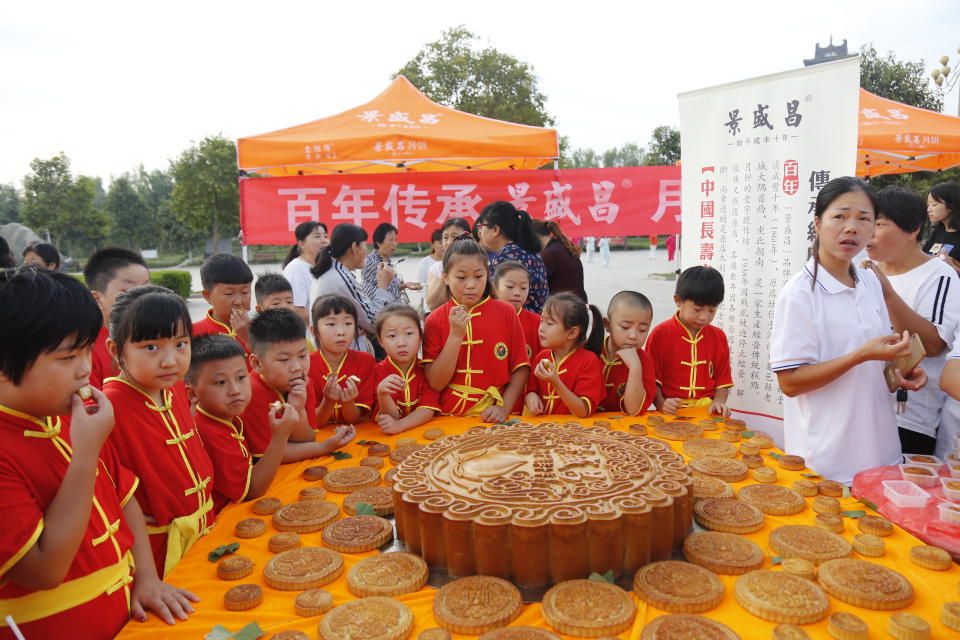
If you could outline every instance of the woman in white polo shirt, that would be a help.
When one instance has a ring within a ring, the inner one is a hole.
[[[929,381],[923,389],[909,394],[905,412],[896,416],[902,452],[907,453],[933,455],[946,394],[939,388],[941,373],[953,341],[960,313],[960,281],[955,270],[942,260],[930,256],[922,251],[919,238],[927,218],[926,205],[918,194],[907,188],[891,186],[879,192],[879,212],[874,236],[867,245],[868,255],[875,263],[888,310],[894,324],[918,335],[926,351],[923,367]]]
[[[844,177],[830,181],[817,195],[814,224],[817,236],[810,261],[784,285],[777,299],[770,349],[771,364],[784,394],[785,451],[806,458],[808,467],[827,478],[847,483],[861,470],[896,463],[900,455],[893,396],[888,390],[883,376],[884,362],[909,354],[909,336],[894,335],[878,278],[870,271],[854,267],[853,260],[864,249],[874,232],[878,197],[868,184],[856,178]],[[911,381],[898,377],[899,384],[911,390],[922,387],[926,377],[919,369]]]

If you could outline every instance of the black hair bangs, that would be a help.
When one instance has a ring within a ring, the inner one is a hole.
[[[251,284],[254,279],[253,273],[249,266],[239,257],[226,253],[216,253],[207,258],[201,266],[200,272],[202,285],[205,290],[210,291],[216,284],[233,285]]]
[[[102,324],[102,313],[92,295],[77,279],[64,274],[31,267],[0,271],[0,369],[16,385],[21,381],[26,371],[41,354],[55,351],[66,339],[72,339],[71,350],[89,347],[97,340]]]
[[[204,363],[230,359],[237,357],[245,359],[245,352],[241,344],[236,340],[224,334],[212,334],[204,336],[193,338],[191,349],[191,359],[189,368],[186,378],[192,384],[196,382],[198,372]]]
[[[311,322],[315,326],[319,319],[331,315],[342,313],[347,313],[353,317],[355,324],[358,324],[358,316],[356,307],[352,300],[338,294],[327,294],[319,297],[315,300],[311,310]]]
[[[258,304],[262,304],[265,298],[276,293],[292,292],[292,286],[288,279],[281,274],[268,272],[260,274],[254,286],[255,297]]]
[[[146,285],[128,290],[117,296],[110,318],[110,334],[120,351],[129,342],[136,342],[172,338],[184,335],[189,336],[192,332],[192,322],[186,305],[182,298],[167,288],[154,285]]]
[[[251,347],[259,353],[273,344],[286,342],[305,341],[306,327],[301,318],[292,310],[283,308],[264,310],[249,322],[249,332]]]
[[[677,279],[675,292],[681,301],[689,300],[698,306],[718,306],[724,300],[725,288],[723,278],[719,271],[711,267],[698,265],[684,270]]]

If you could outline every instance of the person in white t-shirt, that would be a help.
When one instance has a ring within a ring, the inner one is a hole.
[[[322,222],[312,221],[299,223],[294,232],[297,242],[292,247],[282,266],[283,274],[291,284],[293,293],[294,309],[309,328],[310,325],[309,303],[310,297],[310,290],[314,280],[311,271],[321,250],[330,244],[326,225]]]
[[[443,280],[442,261],[441,255],[441,261],[435,264],[429,269],[427,279],[427,291],[424,299],[429,310],[433,310],[447,302],[449,296],[447,288]],[[464,234],[470,234],[471,230],[469,222],[463,218],[455,217],[446,220],[441,227],[441,240],[444,253],[456,238]]]
[[[953,349],[946,357],[946,363],[942,371],[940,382],[940,387],[947,395],[941,414],[941,420],[937,434],[937,440],[934,454],[943,460],[950,454],[955,454],[960,448],[960,325],[959,323],[953,341]]]
[[[877,466],[895,464],[901,457],[895,418],[893,394],[888,391],[883,375],[884,362],[910,354],[909,335],[893,333],[879,282],[874,272],[853,266],[853,260],[874,234],[878,197],[868,184],[856,178],[844,177],[830,181],[817,195],[814,225],[817,234],[812,259],[784,285],[777,298],[770,348],[771,367],[784,394],[784,415],[785,451],[805,457],[808,467],[827,478],[849,483],[857,472]],[[910,390],[920,389],[927,380],[919,367],[908,380],[898,373],[898,384]]]
[[[417,281],[425,285],[428,280],[428,272],[433,265],[441,263],[444,248],[442,241],[442,228],[436,228],[431,235],[431,253],[422,259],[418,267],[417,276]]]
[[[919,336],[927,353],[922,365],[929,381],[923,389],[909,394],[905,412],[897,416],[901,449],[905,453],[934,455],[937,432],[946,395],[938,387],[947,352],[951,350],[960,312],[960,281],[955,270],[944,262],[922,252],[919,237],[927,217],[925,205],[921,197],[911,190],[900,187],[888,187],[879,193],[879,211],[874,235],[867,245],[868,255],[876,264],[870,266],[879,278],[893,324]]]

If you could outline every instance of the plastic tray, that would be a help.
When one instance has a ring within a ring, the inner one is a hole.
[[[938,458],[934,456],[915,454],[903,454],[904,464],[909,465],[921,465],[933,467],[939,472],[939,469],[944,466],[944,462]]]
[[[938,479],[937,468],[932,466],[914,463],[908,465],[902,464],[898,466],[903,480],[908,481],[923,487],[933,487],[937,485]],[[929,475],[921,474],[912,474],[906,470],[911,468],[920,468],[928,470],[930,473]]]
[[[953,478],[939,478],[944,492],[944,496],[951,502],[960,503],[960,488],[952,489],[947,485],[950,483],[960,484],[960,480]]]
[[[948,502],[942,502],[937,505],[939,512],[940,520],[952,524],[960,524],[960,505]]]
[[[960,478],[960,463],[953,464],[947,465],[950,474],[952,478]]]
[[[913,482],[901,480],[884,480],[882,483],[884,496],[899,507],[907,507],[909,508],[925,506],[930,498],[929,494],[923,489],[919,487]]]
[[[960,448],[956,448],[945,454],[945,462],[949,464],[960,464]]]

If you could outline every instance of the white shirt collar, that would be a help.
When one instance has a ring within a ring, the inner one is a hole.
[[[821,265],[817,269],[817,284],[821,289],[827,293],[833,294],[842,293],[848,291],[855,291],[856,285],[852,288],[839,281]],[[806,263],[805,268],[810,278],[813,279],[814,267],[814,260],[812,256]]]

